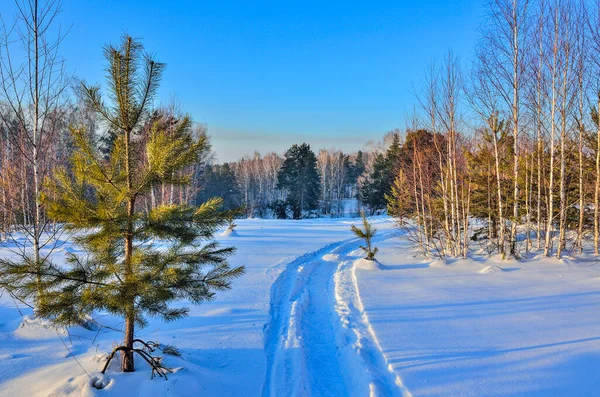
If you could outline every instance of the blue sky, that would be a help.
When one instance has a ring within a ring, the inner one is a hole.
[[[441,59],[450,48],[463,59],[469,58],[477,37],[477,30],[483,14],[483,0],[345,1],[260,2],[254,1],[64,0],[59,22],[71,29],[61,49],[70,71],[90,82],[104,82],[102,47],[107,42],[115,42],[124,33],[140,38],[148,50],[167,66],[157,103],[167,103],[175,97],[183,110],[191,114],[195,121],[207,123],[219,161],[229,161],[258,150],[262,153],[272,150],[282,152],[293,143],[308,142],[314,149],[335,147],[348,151],[359,150],[367,141],[380,139],[387,130],[406,127],[405,119],[415,104],[412,86],[421,80],[426,63],[430,58]],[[13,12],[12,1],[2,0],[0,10],[5,21]]]

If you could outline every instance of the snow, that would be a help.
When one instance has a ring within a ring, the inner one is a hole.
[[[393,229],[393,219],[375,216],[377,261],[367,261],[349,227],[356,220],[343,219],[279,220],[236,220],[238,237],[218,236],[223,244],[237,246],[231,265],[246,265],[247,274],[235,281],[233,289],[217,295],[217,300],[192,309],[189,317],[171,324],[151,319],[149,326],[139,331],[139,337],[177,346],[184,357],[165,357],[165,363],[176,370],[168,379],[150,379],[150,371],[143,361],[138,359],[136,373],[120,374],[116,360],[104,376],[99,373],[107,355],[121,339],[122,320],[99,312],[95,317],[106,327],[95,330],[73,327],[68,333],[32,316],[31,310],[13,302],[5,293],[0,299],[0,396],[19,396],[281,396],[595,396],[600,385],[600,264],[592,257],[581,260],[536,257],[516,262],[477,254],[465,260],[426,260],[416,257],[408,242]],[[64,240],[56,260],[76,247]],[[10,255],[7,248],[0,248],[0,256]],[[104,386],[100,391],[93,384]]]
[[[363,304],[387,362],[413,396],[597,396],[600,380],[597,368],[600,363],[600,285],[597,281],[600,271],[599,262],[569,262],[548,258],[539,258],[519,262],[481,257],[455,261],[445,266],[432,266],[413,256],[408,243],[389,240],[379,244],[378,259],[387,266],[384,272],[357,271],[358,284]],[[504,270],[483,276],[477,271],[483,268]]]
[[[239,235],[237,231],[235,229],[227,228],[226,230],[219,234],[219,236],[224,237],[239,237]]]
[[[362,258],[364,259],[357,259],[354,265],[358,269],[370,271],[380,270],[382,269],[382,265],[376,260],[369,260]]]
[[[488,265],[478,271],[478,273],[485,274],[502,272],[503,270],[501,267],[493,265]]]

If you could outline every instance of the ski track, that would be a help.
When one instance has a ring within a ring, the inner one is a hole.
[[[270,322],[264,329],[265,341],[264,348],[267,360],[267,370],[262,393],[262,397],[294,396],[412,396],[388,366],[361,302],[354,269],[354,262],[358,257],[348,257],[349,253],[358,248],[360,239],[348,239],[327,245],[316,251],[302,255],[289,263],[271,287]],[[377,237],[378,242],[392,236],[391,232]]]

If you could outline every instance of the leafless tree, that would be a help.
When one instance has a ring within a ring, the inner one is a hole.
[[[48,223],[43,210],[41,200],[44,179],[52,169],[54,160],[51,150],[64,122],[66,108],[65,101],[65,93],[68,86],[68,80],[59,51],[61,42],[65,36],[55,22],[61,10],[61,4],[59,0],[40,1],[36,0],[20,1],[15,1],[17,12],[13,22],[3,21],[0,34],[0,95],[4,108],[0,113],[3,122],[8,129],[10,120],[17,120],[17,128],[8,133],[8,139],[13,147],[18,149],[20,156],[23,187],[22,198],[23,227],[20,229],[28,236],[33,249],[34,260],[38,265],[43,259],[41,251],[52,239],[42,242],[42,236]],[[23,245],[22,254],[27,255]],[[29,197],[32,203],[30,208]]]

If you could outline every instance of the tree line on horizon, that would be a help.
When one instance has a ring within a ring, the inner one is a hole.
[[[371,215],[385,212],[387,208],[387,200],[386,195],[390,193],[397,166],[397,154],[400,149],[402,133],[398,129],[389,132],[378,142],[363,150],[348,154],[336,149],[321,149],[315,154],[307,143],[293,145],[281,156],[274,152],[262,156],[256,151],[253,156],[247,156],[237,161],[220,164],[207,164],[200,178],[201,190],[198,197],[199,202],[213,195],[224,197],[226,205],[230,208],[243,207],[245,216],[263,218],[295,219],[324,216],[333,217],[360,217],[360,212],[365,211]],[[347,202],[350,209],[346,208]]]
[[[356,214],[362,209],[371,214],[385,212],[398,217],[401,223],[417,225],[411,233],[423,253],[464,257],[476,241],[489,241],[488,250],[512,257],[539,250],[548,255],[581,252],[586,237],[592,236],[595,254],[600,243],[600,169],[599,98],[600,6],[597,1],[492,0],[472,59],[461,61],[450,52],[441,63],[430,62],[416,96],[417,106],[410,129],[390,131],[380,144],[355,153],[344,153],[333,148],[315,153],[303,144],[294,145],[285,153],[255,154],[227,164],[215,164],[210,150],[183,172],[192,175],[188,186],[156,185],[136,204],[146,212],[164,204],[199,204],[216,194],[228,209],[243,207],[243,216],[289,218],[344,215],[348,199],[357,199]],[[68,166],[68,160],[75,146],[68,126],[81,125],[93,144],[107,158],[116,137],[114,129],[103,124],[83,96],[76,79],[66,75],[57,45],[44,44],[39,53],[44,72],[39,72],[37,100],[21,89],[23,82],[9,61],[8,45],[3,47],[0,104],[0,239],[6,240],[14,230],[27,234],[38,252],[41,234],[58,226],[47,215],[39,198],[44,194],[43,181],[58,167]],[[177,106],[155,107],[140,129],[139,139],[144,139],[158,121],[169,131],[187,116]],[[208,137],[206,126],[196,123],[191,126],[194,137]],[[308,165],[301,169],[298,160]]]

